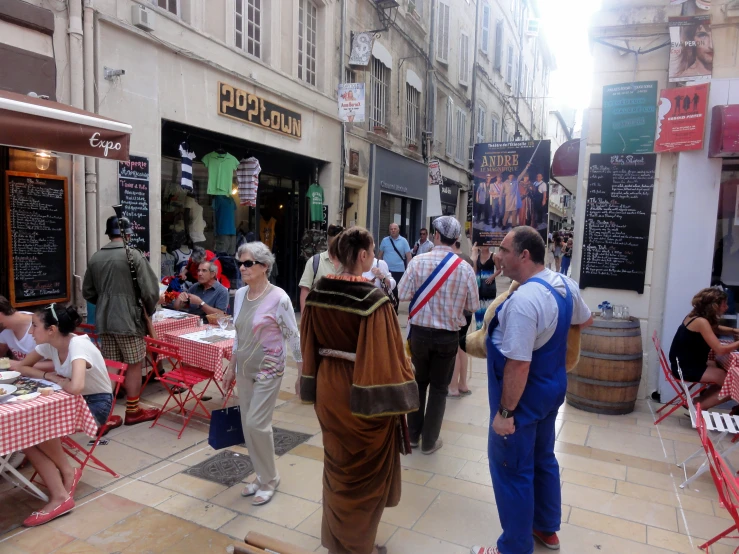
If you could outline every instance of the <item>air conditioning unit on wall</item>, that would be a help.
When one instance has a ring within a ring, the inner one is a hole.
[[[148,32],[154,31],[154,26],[155,14],[144,6],[139,4],[132,4],[132,24],[136,27]]]

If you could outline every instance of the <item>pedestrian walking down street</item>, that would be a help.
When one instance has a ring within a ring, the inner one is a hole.
[[[137,279],[138,287],[134,283],[122,233],[130,237],[132,230],[128,219],[111,216],[106,222],[106,233],[111,241],[91,257],[83,281],[83,297],[96,306],[95,315],[96,330],[100,337],[102,354],[104,358],[129,364],[124,383],[127,398],[124,425],[131,425],[154,420],[158,414],[158,409],[140,409],[139,402],[142,380],[142,363],[146,355],[146,343],[144,339],[147,333],[142,310],[139,304],[139,295],[147,314],[153,314],[159,299],[159,285],[156,275],[148,262],[137,249],[129,249]]]
[[[422,228],[419,233],[421,237],[416,242],[412,250],[412,256],[416,256],[422,254],[430,252],[433,248],[433,242],[428,239],[428,231],[426,228]]]
[[[304,310],[305,300],[312,287],[323,276],[342,272],[339,264],[332,260],[328,250],[315,254],[307,260],[303,273],[299,282],[300,293],[299,302],[301,314]],[[327,243],[329,247],[331,243],[344,229],[342,226],[331,224],[327,230]]]
[[[573,252],[573,238],[568,238],[562,250],[561,272],[564,276],[568,274],[572,258]]]
[[[382,240],[379,247],[378,258],[386,262],[394,280],[399,283],[405,272],[408,264],[412,258],[412,253],[409,245],[406,239],[400,235],[400,229],[397,224],[393,223],[389,227],[389,235]],[[395,311],[397,315],[398,309],[398,293],[397,288],[392,291],[396,301]]]
[[[497,296],[497,289],[495,280],[501,272],[500,269],[496,269],[493,253],[488,245],[478,246],[476,242],[472,249],[471,256],[476,277],[480,302],[480,308],[474,313],[477,331],[482,328],[486,310]]]
[[[554,452],[556,415],[565,398],[567,380],[565,362],[570,324],[589,326],[592,322],[591,312],[580,296],[578,286],[573,280],[544,268],[545,244],[538,232],[530,227],[518,227],[506,235],[496,256],[504,275],[522,284],[498,308],[488,328],[487,351],[489,398],[492,419],[488,443],[489,464],[501,524],[503,531],[495,546],[472,546],[472,554],[530,554],[534,550],[534,537],[549,549],[558,549],[561,518],[561,496],[559,467]]]
[[[272,422],[274,409],[284,373],[286,358],[285,349],[289,347],[300,372],[302,364],[299,332],[292,304],[286,291],[269,283],[269,277],[275,262],[274,256],[268,247],[260,242],[249,242],[239,247],[237,257],[242,279],[246,285],[237,292],[234,301],[234,325],[236,329],[232,358],[222,381],[226,391],[236,379],[245,442],[256,473],[256,480],[246,485],[241,494],[246,497],[254,496],[253,505],[258,506],[269,503],[281,481],[276,466]]]
[[[466,322],[459,332],[459,347],[455,361],[454,370],[452,378],[448,388],[448,398],[459,398],[470,395],[472,393],[467,384],[468,357],[466,351],[466,340],[473,313],[465,311],[464,315]],[[462,258],[470,267],[474,267],[473,260],[461,251],[461,244],[458,240],[453,247],[453,252]]]
[[[339,554],[385,554],[386,548],[374,546],[383,509],[399,505],[401,491],[400,440],[397,415],[415,411],[419,406],[419,397],[411,366],[406,356],[399,324],[388,296],[361,275],[373,267],[374,243],[372,236],[365,228],[353,227],[342,233],[330,247],[331,253],[343,266],[343,273],[322,278],[308,295],[301,323],[302,371],[300,377],[300,399],[313,404],[321,427],[324,447],[323,508],[321,543],[329,552]]]
[[[459,344],[459,332],[466,324],[465,312],[475,312],[479,307],[478,291],[473,268],[451,251],[461,232],[461,225],[453,216],[442,216],[433,221],[435,248],[430,253],[418,256],[412,260],[398,287],[400,300],[412,302],[409,311],[410,347],[420,399],[420,409],[408,416],[408,423],[411,446],[417,448],[420,444],[422,453],[430,454],[442,447],[442,441],[439,437],[446,404],[448,389],[452,377]]]

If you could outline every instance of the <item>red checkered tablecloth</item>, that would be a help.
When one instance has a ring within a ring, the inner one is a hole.
[[[720,392],[720,398],[730,398],[735,401],[739,402],[739,352],[734,351],[722,356],[715,356],[712,351],[710,358],[715,358],[718,365],[727,371],[727,375]]]
[[[178,347],[182,359],[185,364],[194,366],[214,373],[216,380],[221,380],[223,376],[223,359],[231,359],[233,347],[233,339],[229,339],[215,343],[205,343],[185,338],[182,336],[201,330],[198,328],[188,328],[170,332],[165,335],[162,340],[169,342]],[[215,335],[220,329],[217,327],[211,326]]]
[[[153,323],[154,330],[156,331],[158,337],[162,337],[166,334],[170,332],[182,329],[187,329],[196,327],[200,318],[199,316],[189,314],[185,317],[180,319],[166,318]]]
[[[59,391],[47,396],[40,396],[32,400],[0,405],[0,456],[39,444],[48,440],[63,437],[81,431],[92,437],[97,436],[98,426],[82,396]]]

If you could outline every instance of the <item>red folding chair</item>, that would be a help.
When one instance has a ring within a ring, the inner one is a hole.
[[[724,538],[739,528],[739,483],[727,463],[715,448],[713,443],[708,436],[708,431],[702,410],[698,404],[697,409],[697,429],[708,460],[709,469],[719,496],[721,506],[728,511],[734,524],[698,548],[708,553],[711,545]],[[739,546],[734,550],[734,554],[739,551]],[[739,538],[736,536],[728,538]]]
[[[77,330],[75,330],[75,334],[80,335],[88,335],[93,343],[99,346],[99,335],[97,334],[95,326],[90,324],[85,324],[83,323],[78,326]]]
[[[664,352],[661,347],[657,333],[655,330],[652,339],[658,354],[660,365],[666,380],[670,384],[676,395],[673,399],[666,403],[655,412],[658,414],[664,410],[670,408],[667,412],[657,419],[654,423],[656,425],[681,407],[688,409],[688,401],[685,393],[680,384],[674,377],[667,359]],[[688,382],[688,389],[692,398],[696,396],[705,389],[709,385],[702,383]]]
[[[152,349],[158,347],[158,343],[159,341],[148,336],[144,337],[146,344],[146,356],[144,362],[144,367],[146,370],[146,377],[141,388],[141,392],[142,394],[152,377],[158,381],[164,373],[162,365],[162,360],[158,358],[158,354]]]
[[[176,410],[185,420],[178,433],[179,439],[194,415],[199,410],[206,419],[210,420],[210,413],[203,403],[202,398],[208,387],[214,380],[214,373],[192,366],[184,364],[181,357],[177,346],[157,339],[147,338],[148,348],[153,353],[157,355],[157,360],[171,364],[172,369],[165,373],[158,374],[159,382],[165,386],[169,395],[158,415],[151,426],[159,425],[174,431],[179,430],[159,422],[163,414]],[[193,387],[203,382],[207,384],[198,394]],[[186,403],[195,400],[195,405],[190,409],[186,409]],[[167,409],[170,400],[174,400],[175,405]],[[188,391],[183,400],[182,396],[183,390]],[[218,389],[223,394],[217,382],[215,382]]]

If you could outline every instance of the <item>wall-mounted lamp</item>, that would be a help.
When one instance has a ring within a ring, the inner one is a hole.
[[[37,169],[43,171],[49,168],[52,157],[54,157],[50,152],[46,151],[37,151],[35,154],[35,161]]]

